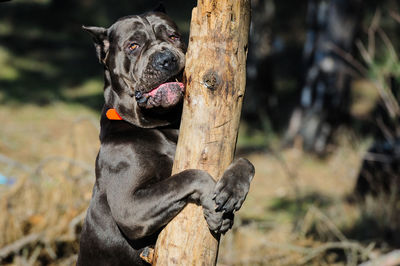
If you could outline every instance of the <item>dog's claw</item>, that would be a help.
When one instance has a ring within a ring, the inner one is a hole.
[[[220,212],[222,209],[223,205],[222,204],[218,204],[215,210],[216,212]]]

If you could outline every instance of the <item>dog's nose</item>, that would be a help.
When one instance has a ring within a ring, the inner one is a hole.
[[[167,51],[163,52],[156,53],[153,60],[153,67],[158,70],[163,71],[175,71],[178,66],[178,60],[176,56],[171,52],[170,51]]]

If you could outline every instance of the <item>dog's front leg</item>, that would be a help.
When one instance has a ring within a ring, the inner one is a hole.
[[[155,183],[139,183],[144,177],[134,177],[120,175],[116,177],[112,177],[107,187],[107,198],[113,218],[127,237],[132,240],[136,240],[152,234],[165,225],[182,210],[183,207],[190,201],[199,203],[203,206],[204,214],[210,229],[216,232],[225,232],[232,226],[232,217],[227,217],[221,212],[215,212],[216,206],[212,198],[215,186],[215,182],[209,174],[200,170],[187,170]]]

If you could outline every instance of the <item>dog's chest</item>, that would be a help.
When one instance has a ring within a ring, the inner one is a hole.
[[[162,130],[158,130],[154,133],[158,136],[157,137],[159,144],[157,147],[159,154],[167,159],[171,161],[172,164],[175,155],[177,139],[178,132],[177,130],[173,131]]]

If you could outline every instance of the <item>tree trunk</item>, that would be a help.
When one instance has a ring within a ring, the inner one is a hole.
[[[180,133],[172,173],[177,173],[187,169],[201,169],[207,171],[215,178],[219,178],[232,161],[234,154],[245,87],[247,46],[250,18],[250,0],[239,0],[235,1],[223,0],[199,0],[192,12],[189,47],[186,57],[186,66],[185,70],[186,88]],[[215,265],[218,252],[219,236],[212,236],[204,219],[202,207],[189,203],[184,210],[168,224],[158,237],[153,264],[158,265]]]

